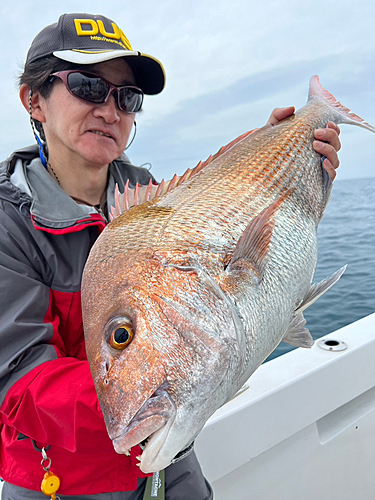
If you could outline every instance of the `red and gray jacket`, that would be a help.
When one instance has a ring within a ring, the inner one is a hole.
[[[16,152],[0,165],[0,434],[0,477],[16,486],[38,491],[44,474],[41,464],[41,454],[33,447],[33,442],[40,448],[49,446],[48,456],[52,461],[51,470],[61,478],[60,495],[77,495],[136,490],[138,477],[145,477],[136,465],[137,448],[133,449],[130,457],[116,454],[106,431],[90,372],[85,351],[81,312],[80,291],[82,271],[90,250],[106,223],[95,208],[77,204],[55,182],[41,164],[36,147],[30,147]],[[133,188],[136,182],[147,184],[152,177],[146,169],[132,166],[125,155],[110,165],[107,193],[108,206],[113,205],[115,183],[122,190],[127,179]]]

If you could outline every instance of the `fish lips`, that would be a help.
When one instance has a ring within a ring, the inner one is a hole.
[[[166,439],[168,432],[176,417],[176,407],[173,401],[167,392],[158,389],[142,406],[122,432],[112,439],[113,445],[116,452],[120,454],[124,454],[133,447],[147,440],[149,440],[145,448],[144,453],[145,457],[151,452],[154,457],[160,451]]]

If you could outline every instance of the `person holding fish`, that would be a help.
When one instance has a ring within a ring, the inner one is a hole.
[[[138,112],[142,109],[144,94],[156,95],[163,90],[165,83],[164,68],[157,59],[133,50],[123,31],[112,21],[104,16],[80,13],[62,15],[56,23],[43,29],[32,42],[20,80],[20,98],[29,115],[37,144],[14,152],[0,166],[0,276],[2,305],[0,309],[0,477],[5,481],[2,500],[41,498],[125,499],[132,500],[146,498],[151,476],[142,472],[139,461],[144,442],[116,454],[107,432],[88,364],[85,349],[80,298],[82,272],[91,247],[108,222],[110,209],[115,203],[115,185],[123,192],[126,185],[157,183],[148,171],[132,165],[124,154]],[[212,489],[204,477],[194,453],[189,449],[182,452],[165,471],[164,480],[156,473],[157,485],[163,484],[166,499],[213,499]],[[327,128],[315,131],[314,150],[324,156],[323,167],[333,181],[339,163],[337,152],[340,148],[339,128],[331,122]],[[294,112],[294,107],[274,109],[268,123],[274,125]]]

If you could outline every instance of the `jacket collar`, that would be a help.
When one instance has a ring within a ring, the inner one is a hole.
[[[78,204],[56,183],[43,166],[39,158],[37,145],[17,151],[0,165],[0,196],[14,203],[28,206],[34,226],[39,229],[49,232],[70,232],[82,229],[90,223],[104,227],[105,222],[95,207]],[[130,184],[134,184],[134,179],[145,185],[152,176],[146,170],[131,165],[125,154],[119,159],[109,165],[109,179],[107,189],[107,205],[109,210],[114,204],[114,197],[115,185],[119,184],[119,189],[123,191],[126,180],[130,177]]]

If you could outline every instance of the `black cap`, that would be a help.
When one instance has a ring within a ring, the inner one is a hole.
[[[147,94],[153,95],[162,91],[165,84],[165,75],[163,66],[156,58],[133,50],[128,39],[120,28],[111,20],[103,16],[83,13],[63,14],[57,22],[44,28],[34,39],[28,52],[25,66],[41,58],[51,55],[69,62],[81,65],[98,63],[121,57],[129,57],[129,62],[133,70],[137,85]]]

